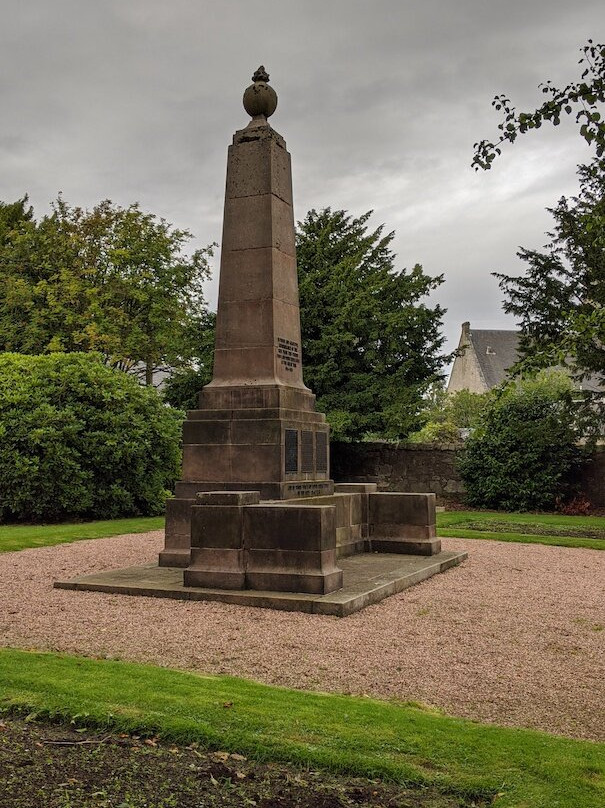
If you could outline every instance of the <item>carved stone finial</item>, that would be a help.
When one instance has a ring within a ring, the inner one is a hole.
[[[254,83],[246,89],[243,98],[243,104],[246,111],[253,119],[248,126],[258,126],[267,125],[267,118],[273,114],[277,106],[277,95],[272,87],[267,84],[269,80],[269,75],[262,64],[256,71],[252,78]]]
[[[252,81],[256,82],[260,81],[267,82],[269,81],[269,75],[262,64],[255,72],[252,77]]]

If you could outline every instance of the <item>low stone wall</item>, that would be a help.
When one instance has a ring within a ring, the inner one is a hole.
[[[437,495],[438,501],[450,499],[461,499],[464,493],[464,487],[456,466],[458,447],[451,445],[440,446],[416,444],[399,445],[381,442],[369,443],[357,443],[331,442],[331,474],[334,480],[340,482],[376,482],[380,490],[403,491],[415,493],[432,492]]]
[[[463,500],[464,486],[457,468],[456,461],[460,448],[453,445],[433,445],[411,444],[399,445],[382,442],[368,443],[348,443],[332,442],[331,447],[331,475],[336,482],[375,482],[382,491],[435,492],[438,503]],[[605,508],[605,445],[598,448],[591,463],[586,466],[580,478],[580,489],[596,508]]]

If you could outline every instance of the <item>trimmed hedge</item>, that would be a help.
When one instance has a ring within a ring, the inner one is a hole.
[[[100,355],[88,353],[58,353],[34,356],[4,353],[0,355],[0,520],[37,522],[81,518],[114,518],[126,516],[155,515],[163,512],[165,500],[180,468],[180,437],[182,413],[165,406],[155,389],[143,388],[132,376],[105,366]]]

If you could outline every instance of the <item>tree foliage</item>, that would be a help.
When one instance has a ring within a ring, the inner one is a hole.
[[[446,358],[440,352],[444,340],[440,332],[443,309],[439,306],[429,307],[426,296],[443,282],[442,276],[431,278],[417,264],[411,271],[395,269],[395,256],[390,247],[394,233],[383,234],[383,225],[374,230],[367,228],[371,211],[355,219],[344,211],[327,209],[319,211],[311,210],[303,222],[298,223],[297,252],[305,381],[317,396],[317,407],[326,413],[336,439],[361,438],[369,432],[394,439],[404,437],[420,425],[423,393],[429,384],[436,379]]]
[[[578,441],[582,437],[583,427],[577,416],[572,385],[567,374],[561,371],[542,371],[535,377],[513,382],[490,398],[477,427],[468,439],[459,466],[467,492],[467,500],[471,506],[516,511],[553,509],[558,498],[566,498],[574,493],[574,476],[588,456],[586,449],[579,446]]]
[[[423,414],[425,419],[425,423],[420,430],[409,436],[408,441],[415,443],[456,443],[462,441],[461,430],[467,430],[472,429],[477,425],[491,395],[490,393],[475,393],[465,388],[454,393],[448,393],[442,383],[435,383],[430,387],[425,396],[425,404]]]
[[[548,81],[540,87],[548,99],[533,110],[519,113],[505,94],[497,95],[491,105],[499,112],[503,112],[503,121],[498,125],[501,135],[494,141],[484,139],[474,145],[475,152],[472,164],[475,169],[490,169],[497,155],[501,155],[501,147],[505,142],[514,143],[518,135],[537,129],[547,122],[555,126],[559,125],[562,115],[574,115],[580,134],[595,150],[598,159],[603,158],[605,151],[605,124],[600,106],[605,102],[605,45],[589,41],[582,49],[583,57],[578,61],[582,68],[581,78],[560,89]]]
[[[105,366],[100,355],[92,353],[55,353],[33,356],[5,353],[0,355],[0,521],[55,521],[73,518],[107,518],[162,514],[165,500],[180,468],[179,444],[182,414],[165,406],[155,389],[142,387],[132,376]]]
[[[517,254],[527,265],[525,274],[519,277],[496,274],[505,295],[504,310],[519,318],[521,328],[520,361],[514,369],[519,372],[555,365],[566,365],[586,390],[585,402],[603,397],[599,388],[605,381],[605,124],[603,118],[603,105],[605,101],[605,45],[589,42],[582,49],[581,78],[560,89],[548,81],[541,89],[549,98],[532,112],[518,113],[505,96],[497,96],[492,104],[504,114],[499,141],[484,140],[475,145],[474,168],[490,169],[504,142],[514,143],[519,135],[540,127],[543,121],[558,125],[562,116],[575,113],[580,135],[594,150],[593,160],[578,167],[580,186],[578,195],[569,199],[562,197],[551,211],[555,224],[542,251],[523,248]]]
[[[496,274],[505,295],[504,310],[519,317],[521,329],[520,353],[522,358],[521,369],[568,364],[579,383],[589,379],[588,387],[599,381],[605,385],[605,174],[580,166],[581,188],[579,195],[569,200],[564,198],[552,209],[555,225],[544,251],[521,249],[517,255],[527,264],[525,274],[519,277]]]
[[[0,350],[32,354],[59,351],[98,351],[109,365],[126,370],[143,368],[148,385],[156,368],[181,364],[191,351],[191,341],[206,312],[202,284],[208,276],[208,258],[211,248],[184,253],[191,234],[139,209],[137,204],[122,209],[105,200],[90,210],[69,206],[60,196],[53,205],[51,214],[35,220],[25,198],[11,205],[0,205]]]
[[[177,409],[186,410],[196,409],[198,405],[199,393],[202,387],[209,383],[212,379],[214,359],[216,313],[212,312],[205,312],[195,325],[194,332],[191,336],[192,352],[193,359],[191,365],[178,368],[167,378],[162,389],[162,394],[166,402]]]

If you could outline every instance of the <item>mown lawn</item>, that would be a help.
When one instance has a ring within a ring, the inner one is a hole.
[[[480,539],[540,544],[605,550],[605,517],[564,516],[556,514],[526,514],[484,511],[451,511],[437,514],[438,536],[449,538]],[[0,525],[0,553],[72,542],[85,539],[101,538],[124,534],[164,529],[164,517],[135,518],[64,524],[44,525]]]
[[[164,529],[164,517],[142,517],[122,519],[97,521],[78,523],[43,525],[0,525],[0,552],[8,552],[72,542],[82,540],[108,537],[130,533],[136,533]]]
[[[605,744],[567,739],[533,731],[483,725],[451,717],[419,706],[382,702],[366,698],[294,691],[228,677],[204,676],[144,665],[7,649],[0,650],[0,708],[34,717],[61,719],[79,725],[158,736],[176,742],[197,742],[208,748],[238,753],[259,760],[270,760],[370,777],[388,778],[420,788],[430,787],[468,799],[497,798],[495,804],[504,808],[595,808],[605,806]]]
[[[437,528],[439,536],[447,538],[481,539],[528,543],[536,543],[559,546],[605,550],[605,517],[577,516],[567,516],[556,514],[513,513],[484,511],[445,511],[437,514]]]

